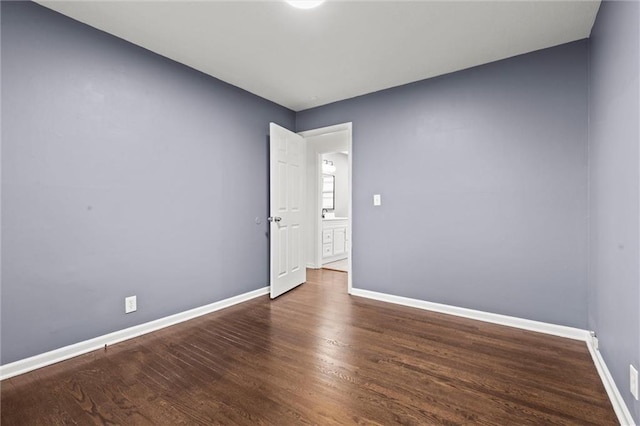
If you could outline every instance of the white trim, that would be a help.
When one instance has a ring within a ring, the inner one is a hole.
[[[323,264],[323,234],[322,207],[323,186],[322,165],[323,153],[319,152],[316,152],[316,174],[315,178],[316,184],[316,205],[314,209],[315,224],[316,232],[314,244],[316,247],[316,264],[321,268]]]
[[[348,140],[348,191],[349,195],[348,202],[348,213],[347,236],[347,254],[348,258],[347,267],[347,290],[348,294],[352,294],[353,288],[353,268],[352,264],[353,256],[352,250],[353,244],[353,170],[353,126],[352,122],[347,122]]]
[[[0,366],[0,381],[40,368],[102,348],[106,345],[112,345],[133,338],[201,316],[253,299],[264,295],[269,294],[269,287],[264,287],[259,289],[186,311],[114,332],[27,358]]]
[[[370,291],[361,289],[353,288],[350,294],[360,297],[473,319],[572,339],[585,341],[606,391],[621,425],[628,426],[634,425],[634,420],[619,391],[599,350],[594,348],[591,333],[585,330],[474,310]],[[102,348],[106,345],[111,345],[196,318],[261,296],[269,294],[269,286],[193,309],[91,339],[4,365],[0,366],[0,381],[22,374]]]
[[[593,345],[592,341],[587,340],[587,346],[591,355],[602,382],[616,414],[621,425],[628,426],[635,425],[634,420],[620,393],[600,352]]]
[[[525,319],[464,308],[458,307],[415,299],[392,295],[354,288],[351,294],[357,296],[422,309],[476,320],[528,330],[577,340],[586,341],[590,338],[590,333],[586,330]]]
[[[352,122],[348,122],[334,125],[298,132],[298,134],[306,138],[307,137],[317,136],[332,133],[348,130],[351,131],[352,127]]]

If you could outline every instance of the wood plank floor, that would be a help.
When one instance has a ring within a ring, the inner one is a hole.
[[[584,343],[500,326],[378,302],[346,295],[346,274],[327,270],[310,270],[307,283],[274,301],[264,297],[45,368],[1,382],[1,425],[111,424],[144,425],[219,424],[470,424],[501,425],[554,424],[598,425],[617,424],[616,417]]]

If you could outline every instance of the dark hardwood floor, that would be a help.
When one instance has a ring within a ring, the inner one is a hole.
[[[112,424],[140,425],[221,424],[470,424],[501,425],[552,424],[618,424],[585,344],[576,341],[348,296],[345,273],[326,270],[309,270],[307,283],[274,301],[264,297],[45,368],[1,382],[1,425]]]

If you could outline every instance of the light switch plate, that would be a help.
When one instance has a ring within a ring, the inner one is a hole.
[[[373,197],[373,202],[374,206],[380,206],[381,204],[381,195],[379,194],[374,194]]]

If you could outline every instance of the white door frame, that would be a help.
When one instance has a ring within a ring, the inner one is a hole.
[[[353,257],[352,252],[353,241],[352,236],[352,187],[353,165],[352,122],[345,123],[309,130],[297,133],[306,138],[309,137],[318,136],[331,133],[347,131],[348,161],[348,215],[347,238],[348,242],[347,246],[348,262],[348,294],[352,293],[353,274],[352,261]],[[315,212],[314,217],[316,221],[316,230],[317,228],[316,243],[319,244],[322,239],[322,222],[321,209],[315,208]],[[316,263],[320,268],[322,264],[321,251],[319,251],[316,257]],[[319,202],[316,207],[322,206]],[[313,208],[311,205],[309,208]]]

